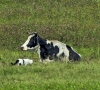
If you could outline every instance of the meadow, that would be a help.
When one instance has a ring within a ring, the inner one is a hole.
[[[10,0],[1,0],[0,3],[0,90],[96,90],[100,90],[100,68],[99,70],[100,64],[100,24],[99,26],[100,20],[100,1],[98,0],[53,0],[55,1],[49,0],[14,0],[16,1]],[[66,64],[65,62],[58,61],[46,64],[38,62],[38,55],[36,52],[22,51],[20,50],[20,46],[24,43],[28,36],[27,32],[34,32],[37,31],[40,36],[46,39],[55,39],[67,44],[73,47],[76,51],[82,55],[82,60],[79,62],[71,62]],[[33,59],[34,63],[32,65],[24,66],[12,66],[9,64],[19,58],[26,58]]]

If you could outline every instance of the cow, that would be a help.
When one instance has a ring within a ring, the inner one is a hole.
[[[31,65],[33,62],[33,60],[29,59],[17,59],[13,64],[11,61],[11,65],[19,65],[17,66],[21,65],[25,65],[25,66],[29,64]]]
[[[49,62],[53,60],[54,58],[58,59],[60,58],[64,60],[66,60],[66,62],[68,62],[72,60],[77,61],[79,61],[81,59],[81,55],[74,51],[74,49],[68,45],[65,44],[57,40],[48,40],[40,37],[37,32],[33,32],[33,33],[29,35],[27,40],[25,42],[21,47],[22,50],[36,50],[39,56],[39,61],[41,62],[45,60],[45,61],[49,61]]]

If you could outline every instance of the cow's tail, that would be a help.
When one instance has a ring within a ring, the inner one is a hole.
[[[69,60],[80,61],[82,57],[81,56],[81,55],[76,52],[75,52],[73,48],[67,45],[66,46],[69,51]]]
[[[19,60],[15,60],[17,61],[14,63],[11,62],[11,65],[15,65],[18,64]]]

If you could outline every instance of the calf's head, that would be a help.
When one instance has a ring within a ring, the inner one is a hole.
[[[22,50],[28,50],[33,49],[33,50],[37,48],[38,46],[38,36],[37,32],[33,32],[35,33],[30,34],[25,42],[21,47]]]

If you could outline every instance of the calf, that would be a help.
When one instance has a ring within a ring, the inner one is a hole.
[[[15,63],[11,63],[11,65],[25,65],[25,66],[29,64],[32,64],[33,62],[33,60],[27,59],[17,59]]]
[[[40,37],[37,32],[35,32],[31,34],[30,35],[26,41],[21,47],[22,50],[37,50],[37,52],[39,56],[39,60],[40,62],[44,60],[49,61],[49,62],[54,58],[58,58],[59,59],[61,57],[67,61],[73,60],[76,61],[80,60],[81,58],[80,54],[76,53],[73,48],[59,41],[55,40],[47,40]]]

